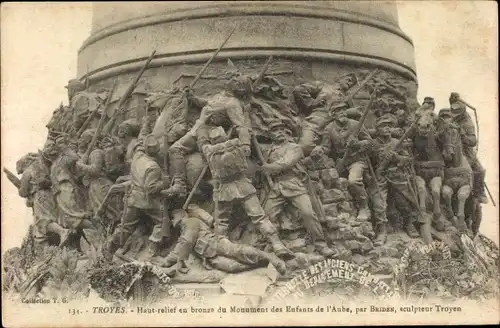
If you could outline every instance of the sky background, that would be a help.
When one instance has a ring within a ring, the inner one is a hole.
[[[26,153],[41,148],[46,138],[45,125],[60,102],[68,103],[65,87],[67,80],[76,77],[77,51],[84,40],[89,36],[92,16],[90,3],[3,3],[1,14],[2,21],[1,36],[1,164],[15,173],[15,162]],[[398,2],[400,28],[413,39],[419,85],[418,99],[420,103],[426,95],[434,97],[437,110],[447,106],[450,92],[459,92],[463,99],[478,109],[480,132],[479,158],[487,170],[486,182],[498,203],[498,62],[497,2],[469,1],[427,2]],[[2,173],[1,195],[2,203],[2,254],[7,248],[19,246],[32,220],[31,211]],[[493,207],[491,203],[483,207],[483,220],[481,232],[498,243],[498,208]]]

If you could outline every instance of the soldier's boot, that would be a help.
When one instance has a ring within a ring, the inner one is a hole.
[[[474,196],[480,204],[487,204],[488,202],[488,198],[486,197],[485,190],[485,183],[484,185],[485,173],[480,171],[478,172],[474,172],[474,186],[473,190],[474,192]]]
[[[148,241],[147,258],[148,260],[152,258],[156,255],[160,248],[161,243],[159,242],[155,242],[150,240]]]
[[[314,246],[315,246],[316,251],[321,255],[328,258],[336,258],[340,256],[340,253],[337,251],[330,248],[324,241],[319,241],[321,242],[315,242]]]
[[[414,226],[414,225],[412,220],[407,220],[406,224],[405,225],[405,230],[409,237],[413,238],[417,238],[420,236],[418,232]]]
[[[383,222],[385,223],[380,223],[377,227],[377,236],[374,242],[374,245],[377,246],[381,246],[385,244],[387,240],[387,223]]]
[[[112,239],[107,241],[106,241],[102,249],[102,252],[103,256],[106,260],[111,262],[113,258],[113,256],[120,247],[121,245],[117,243]]]
[[[58,224],[54,222],[50,222],[47,227],[47,231],[53,232],[59,235],[60,238],[59,247],[61,247],[65,246],[67,242],[68,242],[71,235],[71,230],[63,228],[63,227]]]
[[[280,239],[277,231],[273,224],[267,218],[261,221],[259,225],[259,229],[261,232],[268,240],[272,244],[273,252],[280,258],[287,260],[291,259],[295,257],[294,253],[289,250],[282,242]]]
[[[191,251],[194,247],[195,246],[182,237],[179,239],[184,243],[184,247],[179,247],[178,252],[178,258],[176,266],[176,271],[179,273],[186,273],[189,271],[189,267],[187,266],[186,262],[188,259]]]
[[[270,263],[274,266],[279,273],[283,275],[286,274],[286,266],[285,262],[276,255],[274,254],[268,254],[268,258],[269,262]]]
[[[173,151],[169,155],[169,164],[170,172],[173,178],[173,185],[164,192],[173,196],[177,195],[181,197],[185,196],[187,192],[186,179],[186,168],[185,157],[181,152]]]
[[[363,185],[358,183],[349,182],[349,191],[359,208],[356,220],[362,222],[369,220],[371,213],[368,204],[366,191]]]
[[[158,260],[155,260],[154,263],[155,263],[162,267],[170,267],[177,263],[178,258],[178,254],[176,252],[172,251],[164,258],[159,258],[157,257]]]

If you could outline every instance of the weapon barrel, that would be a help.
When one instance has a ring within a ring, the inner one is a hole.
[[[20,188],[21,184],[21,182],[19,178],[9,170],[8,169],[4,167],[3,170],[7,177],[10,182],[18,189]]]
[[[370,98],[370,100],[366,107],[362,117],[353,131],[349,133],[346,139],[347,140],[352,136],[357,136],[361,130],[370,110],[376,95],[376,91],[375,89]],[[351,150],[351,148],[347,148],[344,155],[337,164],[337,169],[339,173],[343,171],[344,167],[344,163],[348,156],[350,156]]]
[[[255,88],[262,83],[264,77],[266,72],[268,69],[273,58],[274,57],[270,56],[263,67],[256,80],[253,85],[253,88]]]
[[[201,77],[204,72],[213,60],[222,49],[227,42],[236,30],[237,26],[235,26],[229,34],[224,41],[214,53],[211,58],[210,58],[199,72],[198,74],[191,83],[189,87],[192,89]]]
[[[405,131],[403,135],[394,146],[391,150],[392,151],[396,151],[400,148],[404,141],[410,134],[413,130],[414,128],[417,124],[420,118],[421,117],[417,115],[416,119],[413,121],[409,128]],[[388,162],[389,161],[385,160],[380,163],[378,168],[377,169],[377,177],[379,177],[381,173],[386,167],[388,164]]]
[[[152,60],[156,52],[156,50],[154,50],[149,57],[132,83],[131,83],[122,97],[119,102],[117,109],[118,111],[123,106],[127,99],[132,93],[137,85],[144,72],[145,71]]]
[[[262,165],[266,164],[264,157],[259,144],[255,136],[255,135],[252,134],[251,140],[253,144],[257,154],[257,156]],[[264,172],[264,174],[268,183],[271,188],[273,188],[274,184],[274,183],[270,175],[266,172]]]
[[[106,125],[104,129],[105,133],[109,133],[112,129],[117,118],[123,107],[125,103],[136,87],[140,79],[145,71],[152,60],[157,50],[154,50],[144,64],[132,83],[128,87],[122,97],[121,97],[114,113],[110,120]]]
[[[103,129],[104,123],[106,116],[106,111],[108,107],[112,97],[115,89],[117,85],[118,80],[115,80],[115,82],[109,95],[107,99],[106,98],[106,103],[104,108],[103,110],[103,114],[100,119],[95,133],[84,156],[84,160],[87,161],[89,156],[91,152],[94,148],[97,142],[97,140]]]
[[[182,207],[184,210],[187,209],[187,208],[193,197],[195,192],[197,189],[208,169],[208,165],[205,165],[202,169],[202,170],[197,179],[185,202]]]
[[[354,97],[366,84],[368,82],[378,73],[378,69],[376,69],[370,73],[363,81],[356,86],[354,88],[349,94],[346,99],[345,102],[347,102],[353,99]]]

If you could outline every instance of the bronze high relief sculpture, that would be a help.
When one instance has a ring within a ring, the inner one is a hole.
[[[459,258],[461,234],[473,238],[480,232],[481,204],[485,203],[484,173],[474,149],[477,143],[475,127],[459,95],[451,92],[450,107],[435,113],[434,99],[427,97],[421,107],[418,103],[411,40],[398,28],[394,4],[379,4],[379,20],[364,14],[362,3],[312,2],[309,7],[262,1],[256,7],[243,3],[158,4],[152,17],[161,32],[155,44],[147,43],[140,17],[117,17],[105,22],[106,13],[123,4],[96,3],[93,33],[79,51],[79,78],[68,82],[69,105],[57,108],[47,125],[48,138],[40,153],[22,157],[17,171],[21,179],[6,169],[7,176],[19,189],[19,193],[33,209],[34,223],[21,249],[12,250],[10,259],[32,252],[32,264],[65,247],[76,257],[86,255],[91,262],[87,271],[92,287],[103,295],[106,287],[103,271],[111,275],[148,262],[172,277],[174,282],[218,282],[230,274],[267,266],[274,267],[283,280],[290,278],[309,265],[325,259],[342,259],[370,269],[374,274],[389,274],[405,248],[412,243],[430,245],[436,241],[444,242]],[[361,25],[369,35],[390,41],[398,51],[375,51],[354,29]],[[41,293],[48,278],[40,278],[40,284],[23,284],[9,279],[8,285],[26,295]],[[287,29],[307,10],[314,10],[324,20],[320,26],[311,15],[298,29]],[[103,48],[110,37],[139,40],[133,49],[124,48],[127,42],[117,44],[118,49]],[[177,33],[183,37],[174,45],[160,39]],[[37,275],[18,263],[10,268],[26,275]],[[235,27],[234,17],[212,15],[216,11],[243,17]],[[185,20],[170,19],[184,9]],[[335,37],[346,37],[344,45],[335,41]],[[315,25],[318,30],[309,39],[309,33]],[[235,6],[230,14],[223,10],[228,6]],[[273,17],[268,15],[271,4],[275,11]],[[81,68],[90,65],[90,71],[84,74]],[[202,19],[197,15],[206,11],[208,16]]]

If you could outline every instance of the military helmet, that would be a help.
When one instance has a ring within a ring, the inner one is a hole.
[[[187,218],[187,213],[184,209],[180,209],[174,209],[172,212],[172,224],[175,228],[186,216]]]
[[[83,142],[87,143],[91,141],[95,134],[96,130],[97,129],[88,129],[82,133],[80,137],[80,141]]]
[[[358,80],[356,75],[353,73],[348,73],[339,77],[338,80],[339,81],[346,79],[348,79],[348,78],[352,80],[352,85],[353,85],[357,84]]]
[[[442,118],[446,117],[450,117],[452,116],[451,111],[449,108],[444,108],[440,110],[438,114],[438,117]]]
[[[86,88],[84,83],[77,79],[72,79],[68,81],[68,85],[65,86],[66,89],[71,89],[77,91],[84,91]]]
[[[359,110],[362,109],[358,106],[356,107],[352,107],[339,112],[340,115],[343,115],[351,119],[359,120],[361,118],[362,114],[363,113]]]
[[[377,129],[380,125],[385,124],[390,124],[391,126],[395,126],[397,125],[397,121],[396,117],[392,114],[387,113],[382,116],[377,120],[376,125]]]
[[[232,91],[236,92],[247,93],[251,93],[252,91],[252,83],[251,79],[247,76],[243,75],[238,75],[240,76],[234,76],[230,78],[228,82],[226,82],[226,88]]]
[[[460,99],[460,95],[456,92],[451,92],[449,98],[449,103],[451,104],[456,102]]]
[[[425,97],[423,103],[424,104],[426,103],[433,104],[434,106],[435,102],[434,98],[430,97]]]
[[[275,132],[279,130],[286,131],[287,131],[290,136],[292,133],[291,129],[283,122],[280,120],[275,120],[269,124],[269,129],[271,132]]]
[[[136,119],[134,118],[130,119],[128,119],[119,124],[119,130],[127,129],[129,133],[133,136],[137,136],[139,134],[140,130],[140,126]]]
[[[38,154],[36,153],[30,152],[19,159],[16,163],[16,168],[17,174],[22,174],[29,165],[31,165],[32,162],[38,158]]]

